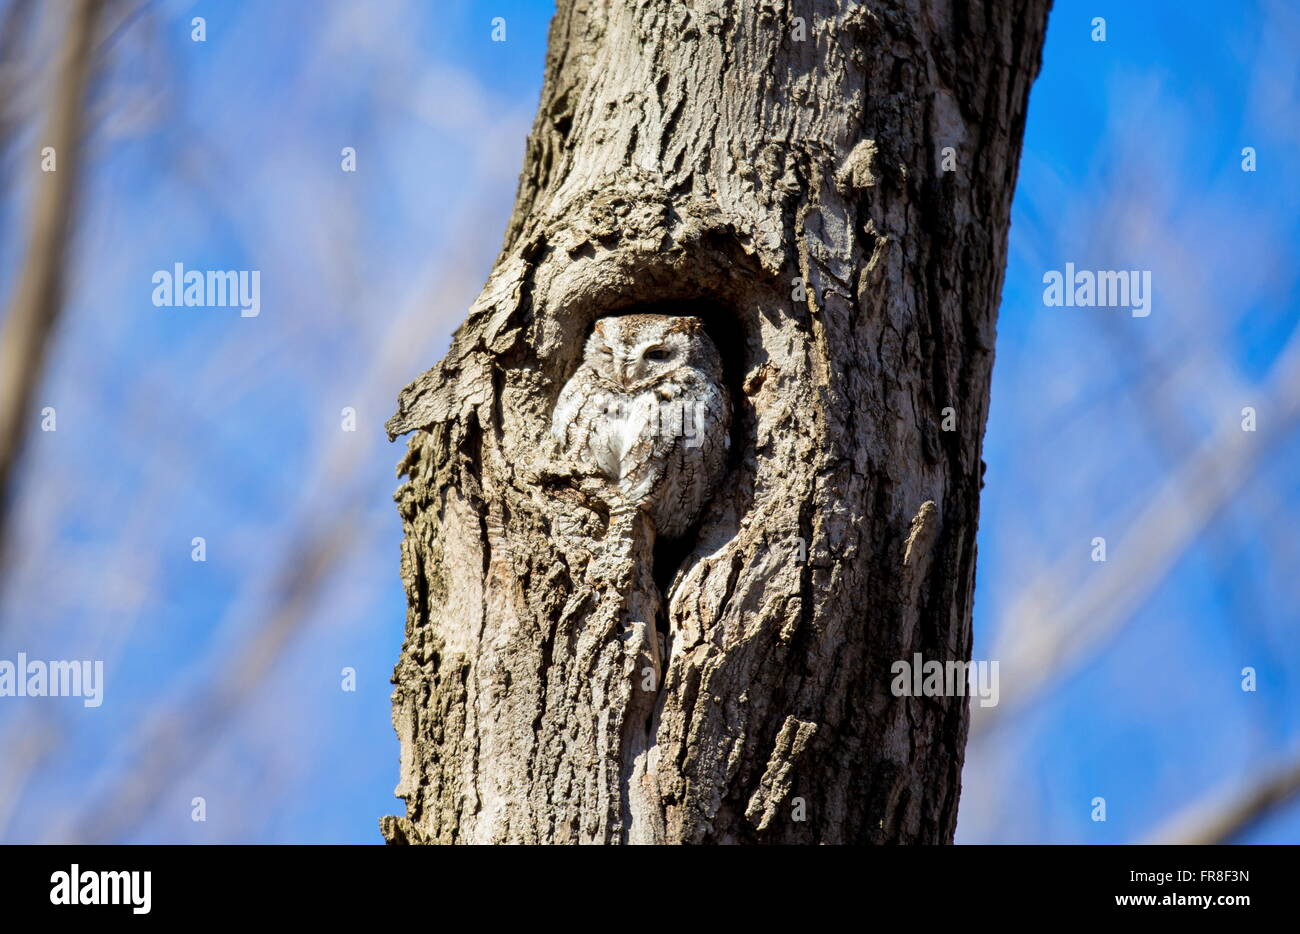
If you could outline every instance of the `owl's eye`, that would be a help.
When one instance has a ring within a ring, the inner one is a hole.
[[[667,360],[671,357],[671,352],[665,348],[658,347],[647,350],[644,355],[644,359],[655,362],[661,362]]]

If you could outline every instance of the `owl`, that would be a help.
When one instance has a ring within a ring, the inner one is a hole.
[[[552,416],[552,429],[564,456],[577,468],[604,476],[621,491],[627,501],[646,510],[659,537],[679,538],[698,518],[725,472],[730,433],[731,403],[723,380],[720,355],[697,318],[654,314],[631,314],[598,320],[585,346],[583,361],[561,391]]]

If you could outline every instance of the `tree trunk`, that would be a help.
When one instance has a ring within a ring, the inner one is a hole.
[[[502,254],[444,360],[403,391],[389,434],[413,431],[396,500],[406,528],[401,567],[410,607],[393,700],[407,815],[380,822],[389,842],[947,843],[954,834],[968,713],[966,697],[897,697],[890,689],[896,660],[969,660],[982,444],[1009,215],[1030,86],[1039,64],[1048,0],[898,0],[860,4],[823,0],[560,0],[551,30],[544,88]],[[610,541],[611,499],[560,464],[549,436],[550,413],[596,319],[634,306],[699,315],[722,355],[735,411],[728,477],[693,533],[645,554]]]

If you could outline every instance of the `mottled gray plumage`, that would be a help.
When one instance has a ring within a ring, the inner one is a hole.
[[[628,502],[646,508],[659,536],[679,537],[696,521],[725,471],[732,407],[723,381],[720,355],[697,318],[649,314],[634,314],[598,320],[585,347],[584,360],[560,393],[551,423],[565,456],[578,467],[600,473],[618,485]]]

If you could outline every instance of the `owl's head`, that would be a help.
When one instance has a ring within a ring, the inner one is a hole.
[[[652,385],[684,368],[699,369],[706,377],[719,378],[721,367],[718,352],[697,317],[654,314],[633,314],[597,320],[586,346],[585,357],[610,384],[626,392]]]

